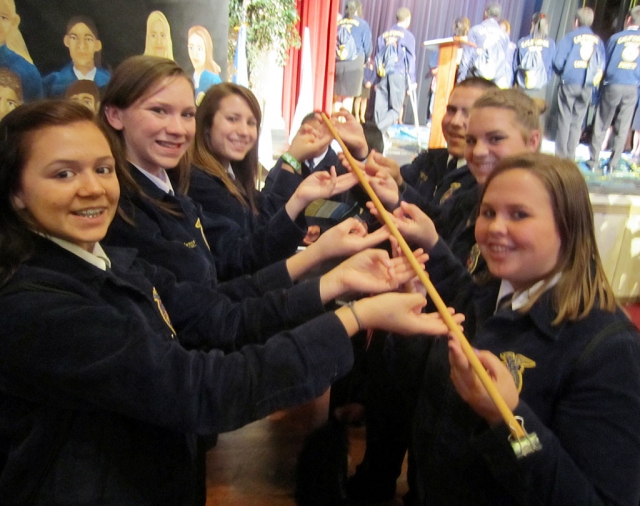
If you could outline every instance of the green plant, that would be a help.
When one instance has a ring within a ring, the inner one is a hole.
[[[289,48],[300,48],[300,36],[295,25],[300,21],[296,6],[296,0],[245,0],[246,8],[247,40],[247,59],[250,77],[252,69],[258,66],[266,51],[275,50],[278,63],[283,65],[286,60]],[[228,52],[229,61],[233,61],[237,38],[237,33],[243,19],[243,0],[229,0],[229,23],[230,31]]]

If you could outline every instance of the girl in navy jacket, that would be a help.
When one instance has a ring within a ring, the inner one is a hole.
[[[374,292],[395,287],[397,282],[407,278],[406,263],[389,263],[380,253],[364,252],[314,282],[300,283],[290,291],[277,291],[238,303],[204,285],[177,281],[171,272],[138,259],[133,249],[101,248],[100,242],[117,211],[119,192],[115,161],[107,141],[86,107],[71,102],[53,101],[23,105],[0,122],[0,314],[3,327],[0,351],[0,497],[1,504],[193,505],[198,491],[196,467],[196,436],[234,429],[279,409],[315,398],[351,367],[352,353],[348,337],[362,328],[380,327],[401,332],[445,332],[440,318],[419,314],[424,298],[408,294],[390,294],[364,299],[325,315],[322,305],[346,288]]]
[[[426,357],[422,389],[414,419],[411,447],[416,504],[610,504],[636,506],[640,498],[640,336],[616,303],[597,250],[588,188],[578,168],[570,161],[540,154],[525,154],[501,160],[485,183],[475,230],[476,239],[494,280],[481,285],[473,283],[469,274],[439,241],[430,253],[431,277],[444,301],[466,314],[465,333],[510,409],[524,420],[525,431],[538,436],[542,449],[518,459],[509,440],[509,429],[471,368],[456,338],[432,341]]]

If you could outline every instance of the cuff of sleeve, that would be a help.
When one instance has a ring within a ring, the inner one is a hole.
[[[264,293],[271,290],[292,288],[293,284],[286,265],[286,260],[282,260],[261,269],[254,275],[259,287],[260,293]]]
[[[325,308],[320,295],[320,278],[314,278],[297,284],[288,290],[288,306],[289,314],[298,321],[304,321],[324,313]]]

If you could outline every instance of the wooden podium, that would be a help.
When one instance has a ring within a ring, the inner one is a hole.
[[[436,90],[435,94],[433,111],[431,118],[431,125],[429,143],[428,145],[429,149],[446,147],[446,142],[442,132],[441,123],[446,111],[449,96],[455,84],[457,61],[457,54],[458,50],[464,42],[458,38],[451,37],[422,42],[424,46],[438,47],[439,53]]]

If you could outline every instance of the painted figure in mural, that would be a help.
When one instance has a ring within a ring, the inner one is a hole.
[[[147,20],[146,42],[145,46],[144,55],[148,55],[174,59],[171,35],[169,22],[164,14],[157,10],[150,13]]]
[[[18,75],[9,69],[7,68],[0,68],[0,119],[23,103],[23,94],[21,81]]]
[[[79,80],[72,84],[65,92],[64,98],[84,105],[95,113],[98,112],[100,104],[100,93],[98,88],[94,81],[84,80]]]
[[[43,80],[44,93],[46,97],[62,97],[69,86],[79,80],[86,80],[93,81],[100,88],[106,86],[110,78],[110,73],[106,70],[99,67],[102,46],[96,24],[91,18],[82,15],[71,17],[67,24],[66,34],[63,39],[64,44],[68,49],[72,61],[60,70],[47,75]]]
[[[207,29],[199,25],[195,25],[190,28],[188,32],[188,51],[191,62],[194,68],[193,80],[194,84],[196,104],[199,105],[206,91],[212,86],[222,82],[219,75],[221,68],[213,59],[213,42],[210,34]]]
[[[7,68],[12,71],[20,78],[23,92],[24,101],[34,100],[43,96],[42,81],[40,74],[33,64],[15,51],[10,48],[8,42],[12,39],[12,35],[18,30],[18,26],[20,22],[20,18],[16,11],[14,0],[0,0],[0,68]]]

